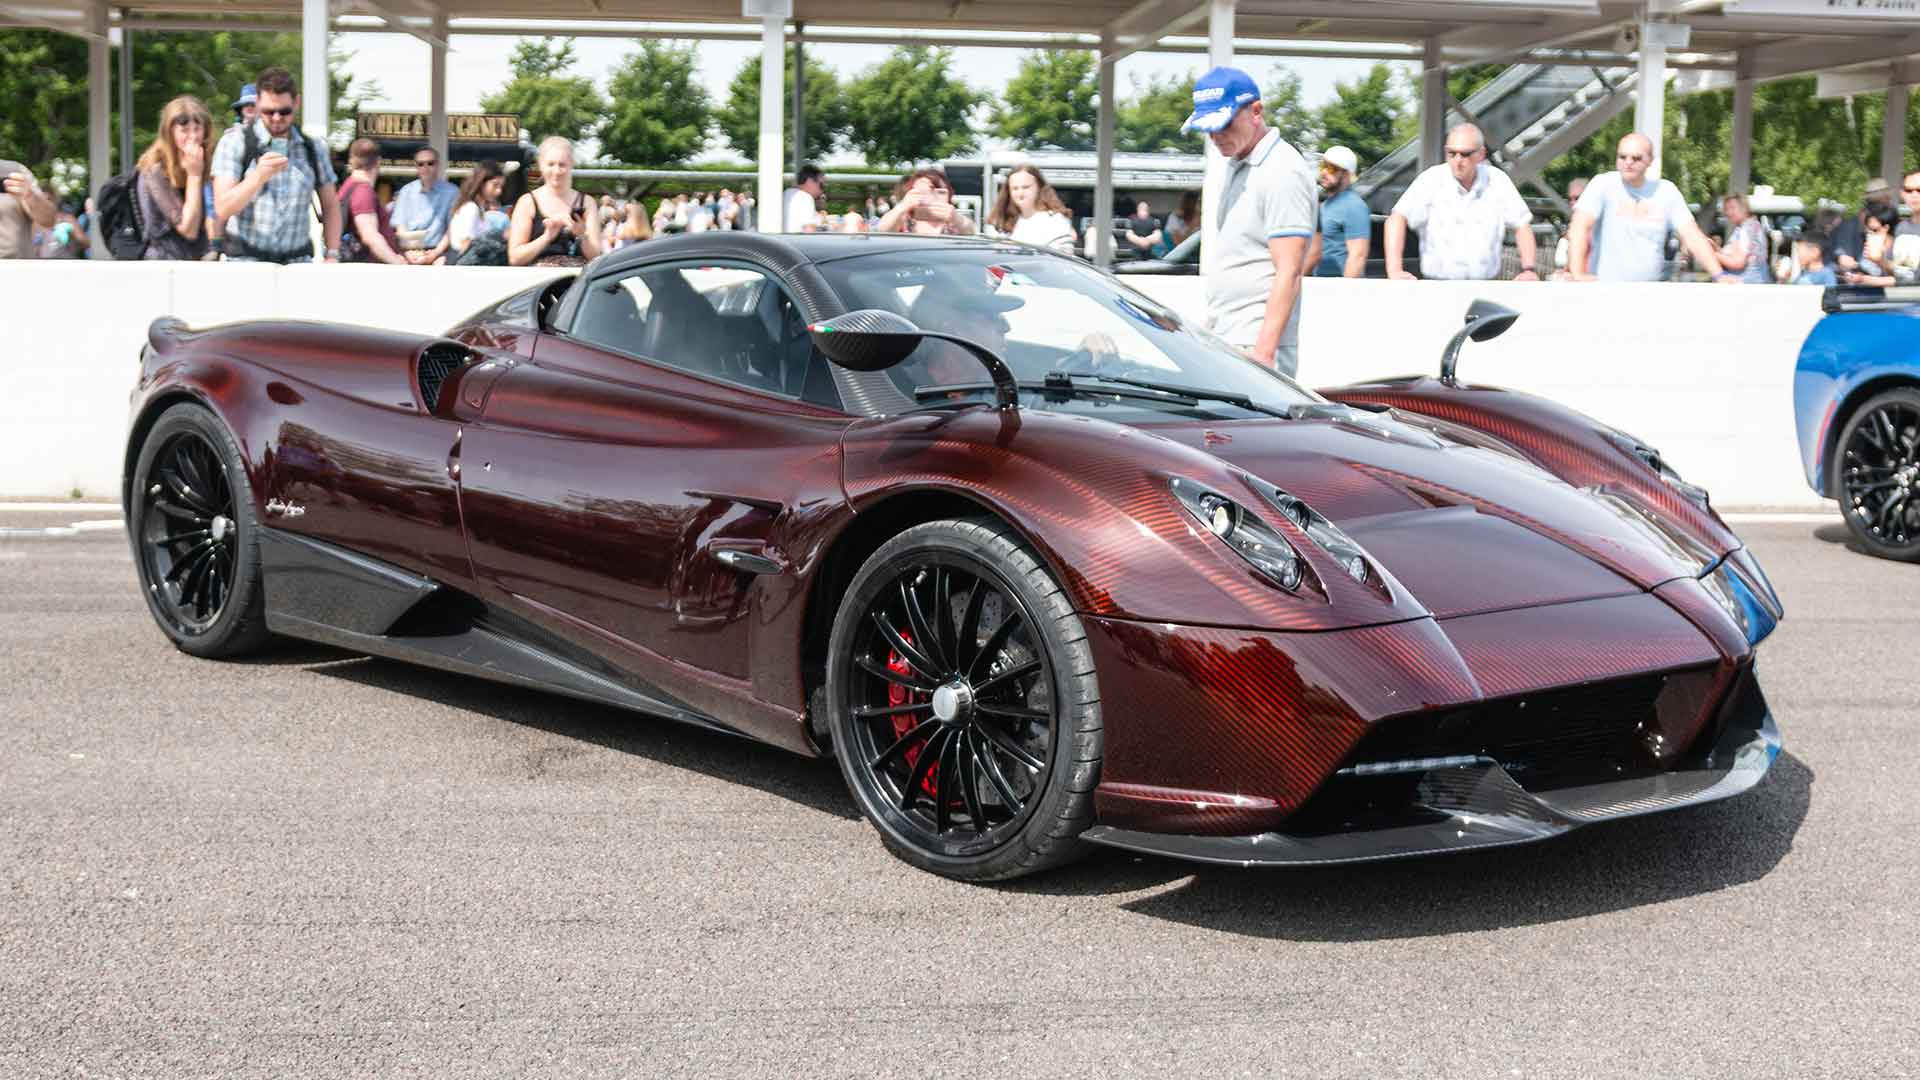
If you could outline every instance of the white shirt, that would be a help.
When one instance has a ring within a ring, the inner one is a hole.
[[[1392,209],[1421,235],[1421,276],[1432,279],[1489,280],[1500,276],[1502,243],[1508,230],[1531,225],[1531,214],[1512,182],[1501,170],[1483,162],[1478,165],[1473,186],[1464,190],[1444,162],[1421,171]]]
[[[1071,224],[1066,216],[1056,211],[1040,210],[1033,214],[1019,219],[1008,235],[1014,241],[1051,249],[1064,254],[1073,254],[1074,233]]]
[[[810,193],[797,187],[788,189],[784,197],[785,216],[783,232],[802,232],[808,227],[817,227],[818,211],[814,198]]]
[[[1206,326],[1229,343],[1243,348],[1257,342],[1264,316],[1266,303],[1276,272],[1268,243],[1270,239],[1289,237],[1312,239],[1318,224],[1317,186],[1311,171],[1297,150],[1281,139],[1277,130],[1270,129],[1246,158],[1228,161],[1218,205],[1203,208],[1203,212],[1215,213],[1220,226],[1214,240],[1202,246],[1201,267],[1206,295]],[[1280,341],[1282,347],[1297,347],[1301,301],[1297,297]],[[1307,268],[1303,254],[1301,272]]]

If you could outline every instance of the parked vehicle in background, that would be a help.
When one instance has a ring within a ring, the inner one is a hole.
[[[1867,552],[1885,558],[1920,562],[1920,287],[1889,288],[1841,286],[1827,288],[1822,303],[1827,314],[1803,342],[1794,377],[1796,428],[1807,480],[1815,492],[1837,500],[1847,526]]]

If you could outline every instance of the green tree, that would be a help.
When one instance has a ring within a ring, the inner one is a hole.
[[[1447,69],[1447,91],[1454,101],[1463,103],[1472,95],[1503,72],[1506,65],[1494,64],[1470,64]]]
[[[1197,133],[1181,133],[1181,126],[1192,110],[1191,87],[1195,76],[1190,72],[1184,76],[1150,79],[1144,82],[1135,76],[1132,96],[1120,101],[1116,113],[1116,147],[1124,151],[1149,153],[1163,151],[1199,152],[1203,149],[1202,136]]]
[[[988,97],[953,74],[953,49],[922,46],[898,46],[885,60],[862,73],[846,90],[849,113],[849,143],[871,163],[887,165],[942,158],[973,149],[977,139],[970,125],[970,116]]]
[[[1036,51],[1026,55],[992,111],[991,132],[1025,149],[1087,150],[1094,148],[1097,114],[1096,54],[1086,50]]]
[[[1270,72],[1268,82],[1270,88],[1264,99],[1264,110],[1267,123],[1279,131],[1282,139],[1303,152],[1322,147],[1315,111],[1303,105],[1300,76],[1276,65]]]
[[[480,100],[483,111],[519,114],[521,125],[535,142],[556,134],[577,142],[601,125],[607,110],[606,102],[588,77],[563,74],[575,62],[574,41],[546,38],[517,42],[510,63],[513,76],[500,90]]]
[[[676,165],[700,152],[705,147],[712,111],[706,89],[695,80],[695,46],[650,39],[641,41],[637,50],[627,56],[614,72],[609,83],[610,103],[606,120],[599,133],[603,154],[615,161],[644,166]]]
[[[1344,145],[1354,150],[1363,163],[1372,163],[1385,156],[1402,140],[1397,137],[1397,127],[1408,110],[1395,88],[1392,70],[1383,62],[1376,62],[1365,77],[1351,83],[1343,82],[1336,85],[1335,98],[1321,107],[1316,117],[1321,136],[1326,145]]]
[[[30,166],[44,183],[60,161],[70,189],[84,188],[87,156],[86,45],[78,37],[40,30],[0,30],[0,95],[15,106],[0,112],[0,148]],[[152,142],[161,109],[173,97],[190,93],[206,103],[215,120],[215,138],[232,120],[228,106],[242,85],[252,81],[266,66],[282,66],[299,75],[302,56],[299,34],[221,31],[185,33],[136,32],[133,37],[134,154],[138,155]],[[377,84],[358,84],[345,72],[351,55],[337,50],[330,55],[331,115],[350,125],[350,112],[361,99],[380,93]],[[117,85],[110,120],[115,136],[110,142],[117,159],[119,115]],[[132,162],[113,162],[116,173],[128,170]]]
[[[809,55],[805,59],[804,107],[806,116],[805,161],[818,161],[830,155],[848,129],[848,114],[845,94],[835,70]],[[745,61],[730,83],[726,103],[715,111],[715,123],[732,148],[751,162],[757,162],[758,151],[761,60],[757,54]],[[787,47],[783,77],[784,102],[792,99],[794,49]]]

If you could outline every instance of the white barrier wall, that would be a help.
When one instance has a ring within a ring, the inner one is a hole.
[[[1709,488],[1720,506],[1817,507],[1800,474],[1792,418],[1792,372],[1799,345],[1819,316],[1819,289],[1790,287],[1353,281],[1309,279],[1303,299],[1301,381],[1320,387],[1382,376],[1436,372],[1440,350],[1474,297],[1495,299],[1525,313],[1498,341],[1466,344],[1459,367],[1463,381],[1515,387],[1554,398],[1633,433],[1662,450],[1686,478]],[[553,275],[555,270],[173,263],[47,262],[0,263],[0,295],[7,297],[8,389],[0,399],[0,497],[82,495],[117,499],[126,413],[147,325],[159,315],[173,314],[196,326],[256,317],[331,319],[433,334],[499,298]],[[1138,278],[1130,282],[1190,317],[1202,308],[1200,278]]]

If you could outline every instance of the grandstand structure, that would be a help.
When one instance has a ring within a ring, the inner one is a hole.
[[[431,47],[431,141],[446,152],[446,59],[461,35],[560,35],[752,40],[763,46],[757,194],[761,206],[777,207],[796,132],[805,124],[805,81],[796,79],[790,100],[783,85],[781,51],[787,43],[830,42],[1088,49],[1100,56],[1094,218],[1112,219],[1115,68],[1120,59],[1142,51],[1204,53],[1209,64],[1235,63],[1236,58],[1306,56],[1407,61],[1419,67],[1420,136],[1366,172],[1361,188],[1378,210],[1423,166],[1437,162],[1444,130],[1452,120],[1472,118],[1486,130],[1497,159],[1521,180],[1536,179],[1547,163],[1630,106],[1658,151],[1665,94],[1730,86],[1736,103],[1731,186],[1744,191],[1750,182],[1754,87],[1765,81],[1818,73],[1823,94],[1887,93],[1884,175],[1900,174],[1909,88],[1920,76],[1920,0],[1058,0],[0,0],[0,25],[44,27],[85,37],[89,45],[89,173],[96,186],[111,174],[113,133],[109,128],[112,56],[118,53],[123,95],[131,56],[144,33],[297,29],[305,38],[302,86],[326,86],[326,31],[384,29],[417,37]],[[1445,73],[1453,66],[1482,63],[1513,65],[1462,103],[1448,97]],[[327,94],[303,97],[303,129],[327,131]],[[1112,246],[1104,230],[1096,247],[1105,262]],[[1218,162],[1209,162],[1208,185],[1218,182]]]

